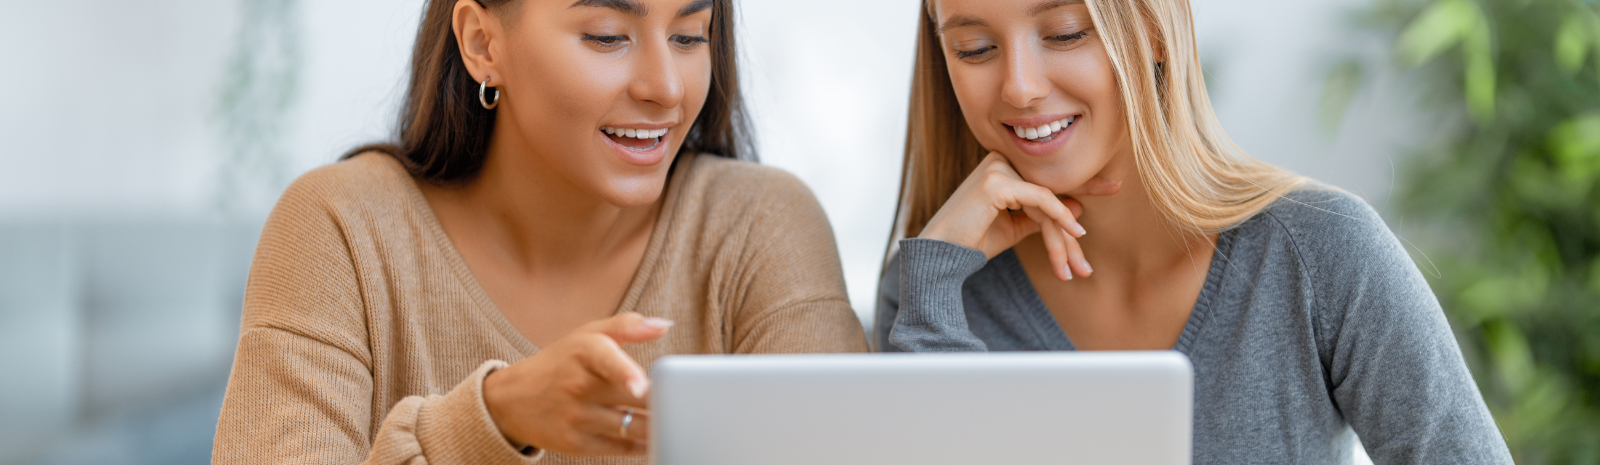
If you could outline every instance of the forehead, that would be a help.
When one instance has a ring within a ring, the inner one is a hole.
[[[1032,17],[1073,5],[1086,5],[1086,0],[928,0],[929,15],[937,21],[946,20],[956,16],[983,19],[980,17],[1003,15],[1008,16],[1019,15],[1025,17]]]
[[[642,18],[655,14],[667,14],[679,18],[711,10],[714,5],[714,0],[548,0],[553,5],[564,4],[567,9],[585,9],[590,8],[607,9]]]

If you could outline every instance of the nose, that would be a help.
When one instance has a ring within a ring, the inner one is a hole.
[[[1049,82],[1041,72],[1036,54],[1026,52],[1027,47],[1015,46],[1004,55],[1006,74],[1001,91],[1003,101],[1017,108],[1027,108],[1050,94]]]
[[[681,102],[684,96],[684,86],[669,41],[656,41],[638,50],[642,53],[636,54],[635,73],[629,88],[629,95],[638,101],[654,103],[664,108],[676,108]]]

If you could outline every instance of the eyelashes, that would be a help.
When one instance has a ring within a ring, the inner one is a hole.
[[[1073,47],[1089,34],[1089,28],[1073,33],[1043,37],[1044,41],[1050,42],[1052,47],[1065,50]],[[998,48],[994,44],[971,50],[962,50],[952,47],[952,52],[958,59],[974,63],[984,61],[986,56]]]
[[[996,47],[992,45],[969,51],[963,51],[957,50],[956,53],[958,58],[963,59],[980,55],[996,48]]]
[[[671,40],[681,46],[689,47],[700,44],[708,43],[710,42],[708,38],[701,36],[674,35]]]
[[[1052,36],[1046,39],[1048,40],[1060,42],[1072,42],[1081,39],[1087,35],[1088,31],[1084,30],[1075,33],[1062,35]]]
[[[615,35],[606,35],[600,36],[588,34],[582,34],[581,39],[585,41],[593,42],[603,46],[611,46],[618,45],[627,40],[627,36]]]
[[[618,48],[629,42],[628,36],[619,35],[602,35],[582,34],[581,40],[591,42],[607,50]],[[702,36],[684,35],[673,35],[669,39],[673,44],[686,49],[710,42],[708,38]]]

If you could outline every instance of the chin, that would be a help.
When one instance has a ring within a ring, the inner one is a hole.
[[[662,169],[658,171],[645,174],[623,174],[619,173],[607,180],[601,188],[606,202],[620,208],[630,208],[648,205],[658,200],[664,192],[667,178],[667,169]]]
[[[1058,194],[1065,194],[1078,189],[1099,173],[1101,167],[1095,166],[1087,166],[1083,163],[1074,163],[1069,162],[1020,164],[1013,162],[1015,168],[1024,181],[1044,187]]]

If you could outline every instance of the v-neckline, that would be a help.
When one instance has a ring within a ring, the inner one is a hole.
[[[1078,350],[1045,304],[1029,279],[1025,270],[1013,249],[1006,249],[991,261],[1003,275],[1003,281],[1014,284],[1013,294],[1021,300],[1019,307],[1025,309],[1025,316],[1032,324],[1035,335],[1043,345],[1045,350]],[[1228,258],[1231,253],[1235,230],[1229,230],[1218,234],[1217,244],[1201,291],[1172,350],[1188,355],[1212,309],[1212,304],[1227,270]]]
[[[473,274],[430,206],[415,179],[408,176],[407,193],[413,207],[426,225],[429,238],[437,247],[444,259],[473,301],[475,309],[508,341],[525,357],[537,354],[540,348],[521,333],[498,308]],[[663,200],[638,268],[631,279],[623,299],[613,315],[633,311],[642,298],[645,286],[657,265],[668,233],[675,221],[674,214],[680,201],[680,187],[687,177],[696,155],[680,154],[669,174]]]

